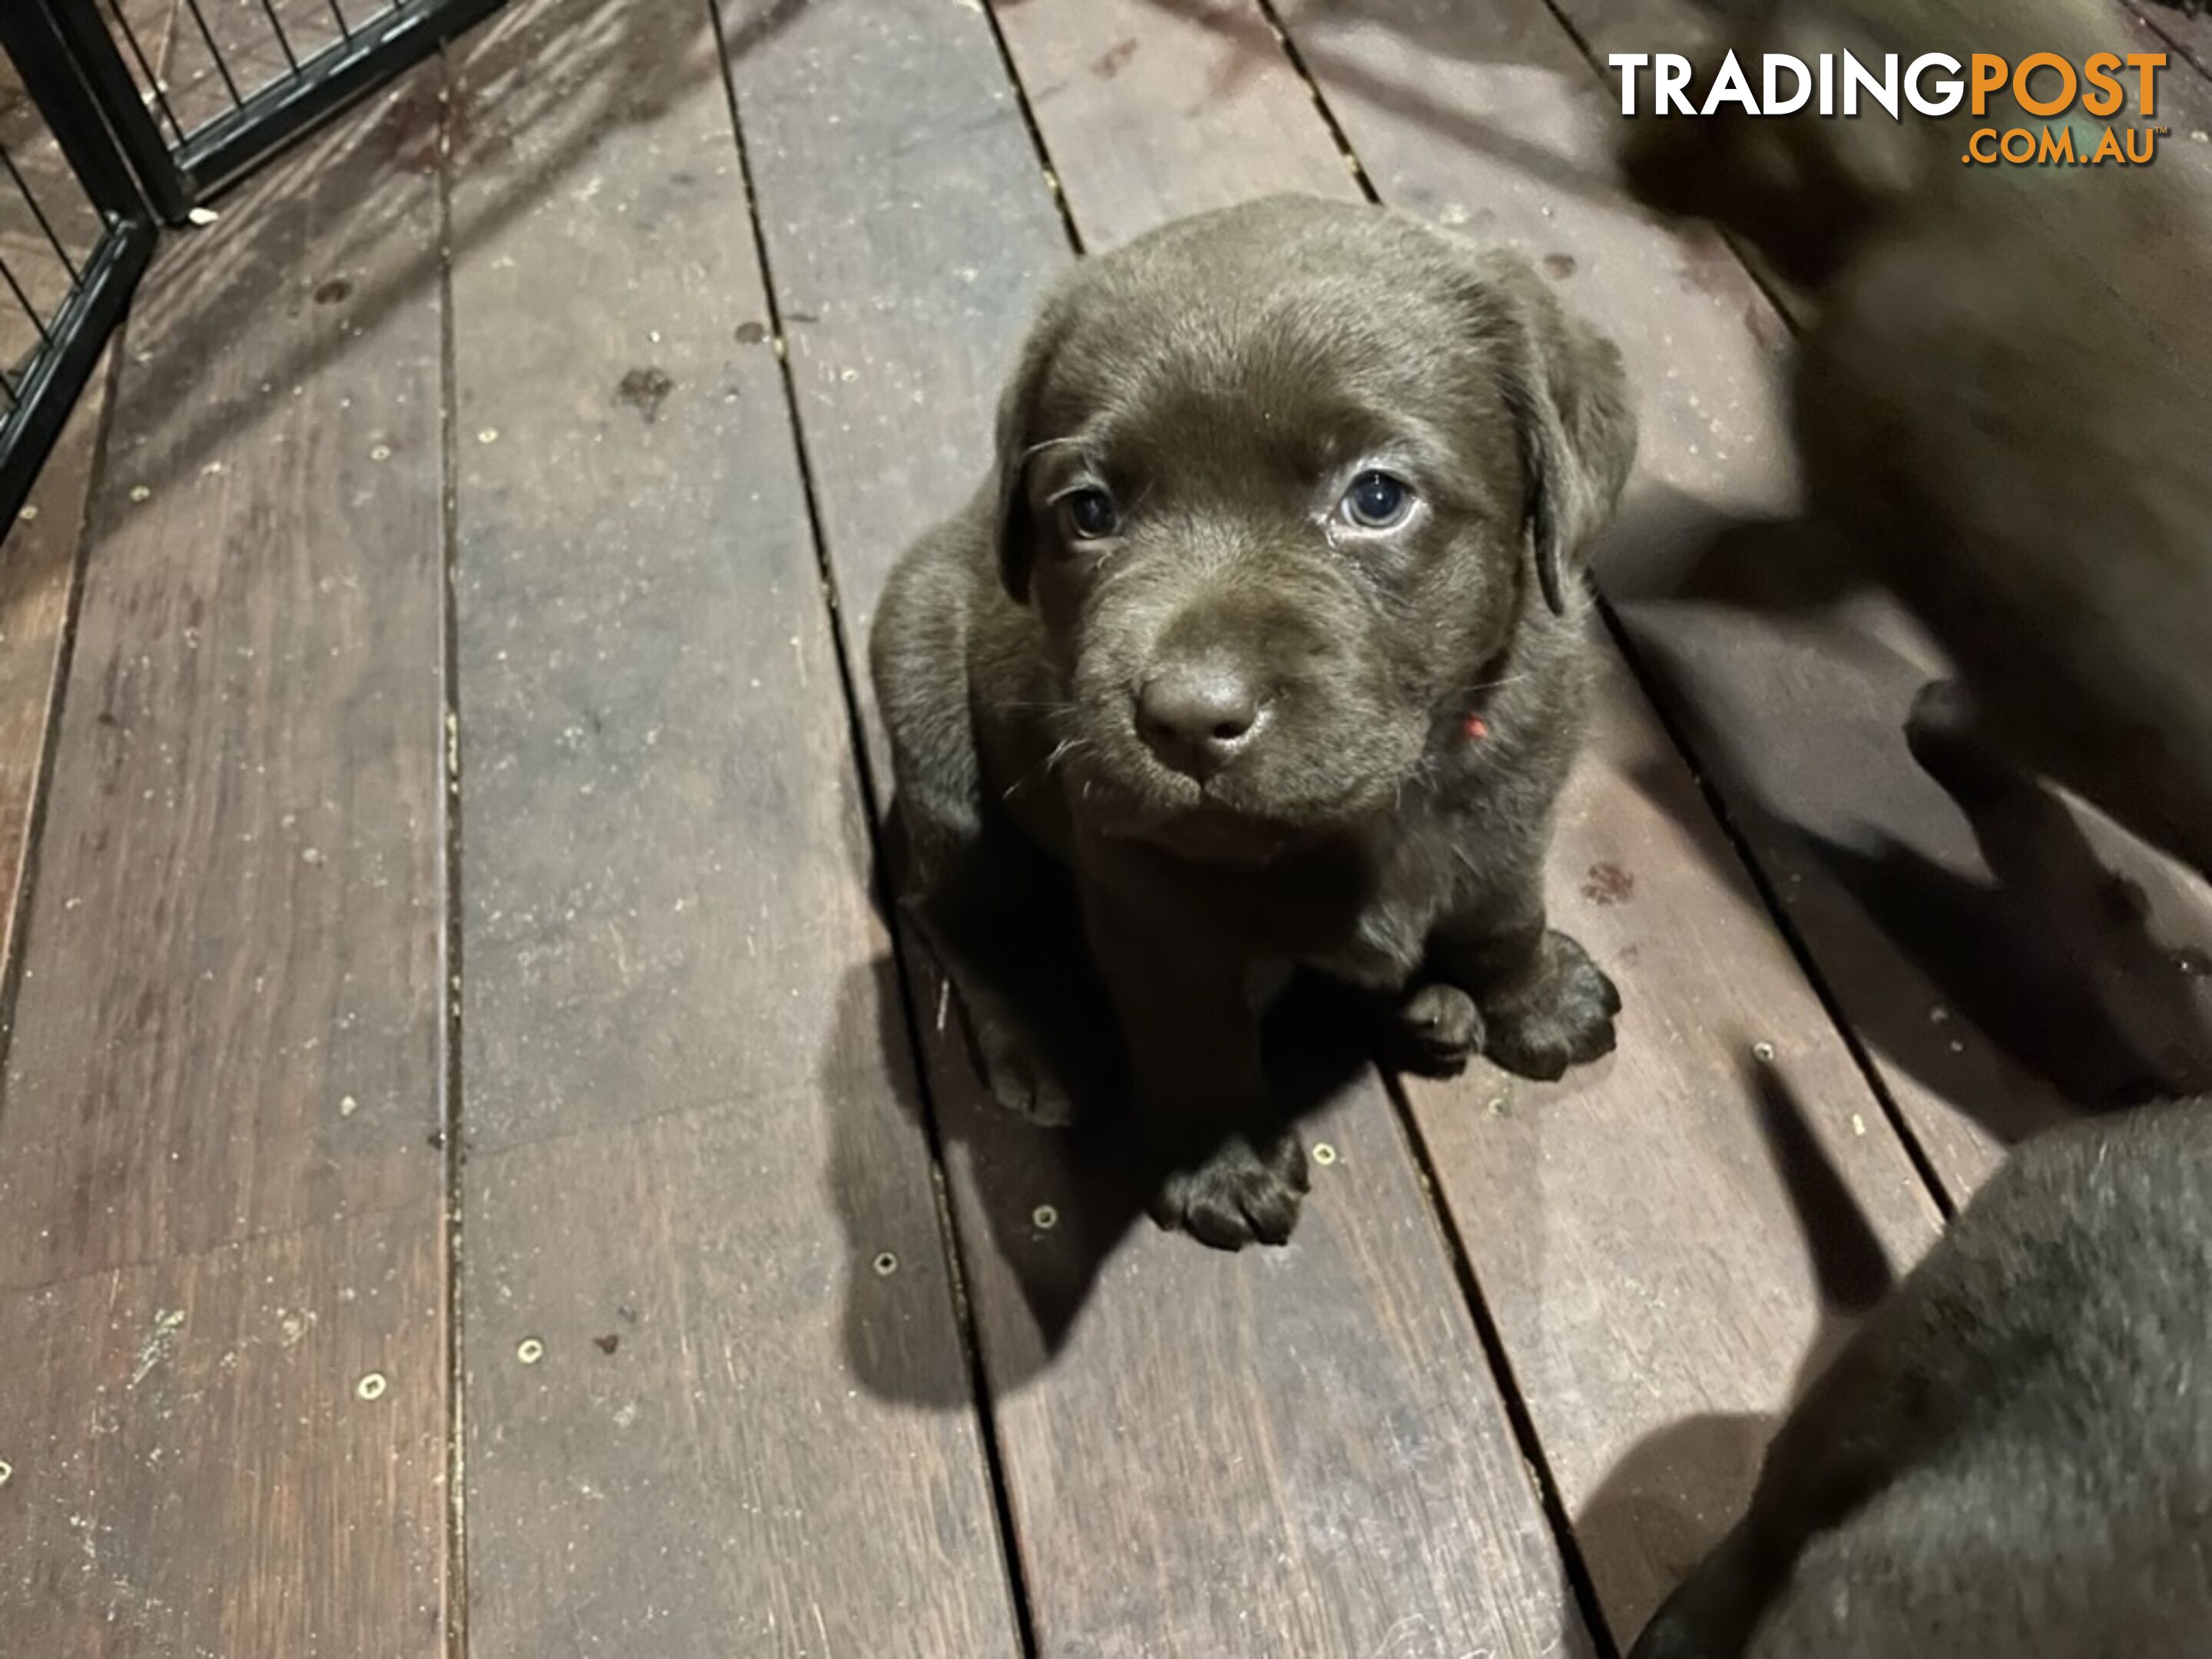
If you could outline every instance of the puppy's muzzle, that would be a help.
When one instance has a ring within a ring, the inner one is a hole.
[[[1255,744],[1267,719],[1264,701],[1249,677],[1232,665],[1217,659],[1163,665],[1147,678],[1135,696],[1134,721],[1140,738],[1164,766],[1202,783],[1225,769]]]

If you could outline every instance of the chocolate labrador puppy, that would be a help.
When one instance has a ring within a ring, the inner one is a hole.
[[[1976,1199],[1923,1263],[1856,1333],[1777,1435],[1747,1515],[1646,1627],[1630,1659],[2197,1659],[2212,1642],[2212,1103],[2194,1100],[2070,1127],[2027,1144]]]
[[[871,669],[890,740],[908,861],[904,896],[958,989],[993,1091],[1018,1110],[1061,1119],[1068,1098],[1010,983],[1064,975],[1032,854],[1073,883],[1081,965],[1104,983],[1164,1179],[1153,1213],[1218,1247],[1287,1238],[1306,1185],[1305,1155],[1267,1096],[1258,1010],[1293,968],[1310,968],[1363,992],[1419,1064],[1448,1070],[1477,1052],[1521,1074],[1551,1079],[1612,1048],[1618,995],[1579,945],[1547,926],[1540,873],[1554,803],[1576,751],[1593,672],[1580,564],[1630,470],[1635,428],[1617,349],[1566,314],[1523,261],[1474,249],[1380,209],[1285,196],[1187,219],[1075,267],[1043,305],[999,408],[994,469],[964,511],[921,538],[894,569],[872,634]]]
[[[1984,118],[1753,118],[1739,111],[1638,119],[1627,137],[1624,168],[1637,194],[1667,213],[1713,219],[1742,236],[1813,301],[1795,373],[1794,421],[1810,508],[1845,533],[1863,574],[1882,581],[1927,626],[1954,664],[1960,682],[1930,688],[1913,719],[1930,736],[1970,738],[2088,799],[2148,840],[2212,873],[2212,476],[2203,440],[2212,429],[2212,205],[2200,166],[1968,167],[1960,161],[1972,129],[2044,128],[2004,93]],[[2070,0],[1762,0],[1725,38],[1755,70],[1761,53],[1853,52],[1866,63],[1923,53],[2130,51],[2133,43],[2110,8]],[[2120,120],[2136,125],[2134,73]]]

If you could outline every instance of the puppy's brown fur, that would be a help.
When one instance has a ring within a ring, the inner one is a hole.
[[[1630,1659],[2197,1659],[2212,1629],[2212,1103],[2195,1100],[2052,1132],[2017,1152],[1920,1266],[1855,1334],[1774,1438],[1748,1514],[1653,1619]]]
[[[1965,683],[1923,699],[1917,720],[1976,733],[2204,871],[2212,871],[2212,308],[2203,305],[2212,216],[2189,167],[1966,167],[1959,160],[1972,126],[2042,125],[2002,100],[1984,121],[1743,116],[1639,120],[1624,159],[1632,188],[1663,211],[1718,220],[1811,292],[1815,311],[1795,374],[1795,422],[1810,507],[1845,531],[1864,567],[1905,601],[1942,644]],[[1729,39],[1751,64],[1759,52],[1881,53],[2129,50],[2114,15],[2067,0],[1995,9],[1967,0],[1780,0]]]
[[[1474,251],[1381,210],[1284,197],[1186,220],[1075,268],[1044,306],[1000,404],[995,469],[965,510],[911,548],[894,571],[871,638],[873,679],[890,733],[909,855],[908,897],[958,987],[995,1093],[1022,1110],[1060,1116],[1066,1096],[1007,981],[1049,981],[1071,954],[1097,969],[1118,1016],[1143,1120],[1172,1166],[1155,1213],[1220,1246],[1288,1236],[1305,1182],[1304,1154],[1270,1109],[1261,1073],[1255,1004],[1267,983],[1302,965],[1362,988],[1391,1010],[1414,1060],[1448,1068],[1477,1049],[1524,1073],[1549,1077],[1610,1048],[1618,997],[1578,946],[1546,927],[1540,874],[1553,804],[1575,752],[1592,673],[1578,571],[1587,542],[1609,514],[1633,456],[1633,425],[1617,351],[1567,316],[1523,263]],[[1347,517],[1346,490],[1378,468],[1412,487],[1404,521],[1377,531]],[[1071,874],[1085,951],[1047,946],[1052,877]],[[1111,500],[1111,532],[1086,540],[1070,498],[1088,490]],[[1233,727],[1161,724],[1223,696],[1243,709]]]

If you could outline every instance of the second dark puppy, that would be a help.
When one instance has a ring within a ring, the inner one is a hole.
[[[1477,1051],[1522,1074],[1549,1078],[1611,1048],[1617,994],[1576,943],[1547,927],[1540,874],[1554,803],[1577,747],[1592,672],[1579,565],[1630,470],[1635,428],[1616,349],[1566,315],[1523,261],[1476,251],[1381,210],[1282,197],[1186,220],[1075,268],[1044,306],[1000,406],[996,466],[968,508],[911,548],[892,574],[870,643],[910,856],[907,896],[960,992],[995,1094],[1020,1109],[1059,1117],[1066,1099],[1003,979],[1042,961],[1030,860],[1039,848],[1072,877],[1085,948],[1119,1018],[1141,1118],[1169,1169],[1154,1214],[1221,1247],[1288,1237],[1306,1183],[1304,1153],[1267,1099],[1259,1047],[1259,1006],[1291,969],[1307,966],[1368,993],[1416,1061],[1448,1069]]]
[[[2196,1100],[2055,1131],[2021,1147],[1904,1284],[1859,1329],[1775,1437],[1748,1513],[1652,1620],[1630,1659],[2194,1659],[2212,1644],[2212,1103]]]
[[[1626,136],[1623,166],[1634,192],[1663,213],[1711,219],[1744,236],[1815,303],[1794,372],[1793,422],[1810,508],[1845,533],[1861,565],[1912,611],[1951,659],[1961,683],[1933,688],[1914,711],[1915,728],[1939,741],[1972,738],[2076,793],[2203,873],[2212,874],[2212,482],[2202,441],[2212,427],[2212,311],[2203,304],[2212,197],[2192,167],[1962,167],[1968,131],[2028,122],[2007,93],[1981,118],[1752,118],[1732,106],[1709,118],[1641,117]],[[2075,62],[2128,42],[2122,15],[2086,0],[1749,0],[1722,42],[1754,68],[1769,51],[1813,62],[1826,53],[1911,62],[1928,53],[2062,52]]]

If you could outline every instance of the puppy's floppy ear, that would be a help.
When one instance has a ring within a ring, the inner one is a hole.
[[[1504,397],[1516,420],[1523,469],[1525,522],[1541,592],[1553,613],[1566,614],[1568,573],[1582,568],[1589,543],[1610,520],[1636,455],[1637,422],[1620,351],[1613,343],[1565,311],[1541,278],[1518,256],[1492,254],[1480,259],[1490,308],[1504,310],[1499,369]]]
[[[1017,603],[1027,603],[1035,528],[1026,497],[1026,471],[1036,440],[1035,428],[1037,400],[1043,380],[1065,330],[1060,319],[1064,307],[1058,294],[1044,307],[1025,340],[1015,368],[1001,392],[996,416],[993,494],[996,503],[994,529],[994,543],[1002,584]]]

